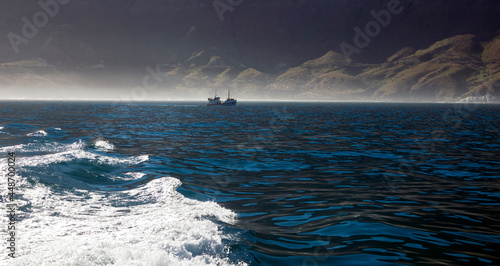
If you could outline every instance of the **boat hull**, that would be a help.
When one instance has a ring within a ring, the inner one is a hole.
[[[219,105],[226,106],[235,106],[237,102],[237,100],[233,98],[230,97],[230,94],[228,90],[228,97],[223,103],[217,95],[216,94],[214,98],[208,98],[209,103],[206,105],[211,106],[215,106]]]

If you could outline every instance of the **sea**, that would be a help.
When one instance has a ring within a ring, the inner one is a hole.
[[[206,102],[103,102],[3,101],[0,105],[0,178],[1,220],[0,265],[279,265],[500,265],[500,105],[488,104],[317,102],[241,102],[236,106],[206,106]]]

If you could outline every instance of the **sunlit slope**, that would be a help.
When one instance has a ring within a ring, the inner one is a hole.
[[[467,34],[456,36],[442,40],[424,49],[418,50],[408,47],[402,49],[380,64],[365,64],[347,63],[340,57],[334,56],[334,52],[329,52],[321,58],[311,60],[298,67],[292,68],[277,77],[277,84],[283,89],[295,85],[299,91],[306,95],[311,93],[344,99],[349,96],[356,99],[419,101],[454,101],[468,96],[472,93],[484,93],[489,87],[492,94],[496,95],[494,88],[499,80],[499,65],[500,44],[499,37],[484,40],[485,37]]]
[[[468,92],[469,86],[467,79],[477,74],[483,67],[483,63],[480,56],[482,49],[481,45],[478,41],[474,40],[475,36],[471,35],[460,35],[440,41],[425,49],[419,50],[393,61],[389,60],[381,65],[366,71],[362,74],[365,80],[372,81],[380,81],[379,87],[375,91],[374,96],[378,98],[400,99],[443,100],[453,100]]]

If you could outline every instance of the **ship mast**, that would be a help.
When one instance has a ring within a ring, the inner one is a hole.
[[[230,99],[230,90],[228,90],[228,99]]]

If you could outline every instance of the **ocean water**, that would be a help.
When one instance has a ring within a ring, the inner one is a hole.
[[[8,152],[15,151],[16,161],[16,259],[8,258],[8,215],[2,215],[2,264],[15,265],[424,265],[500,265],[500,105],[480,105],[377,103],[239,103],[237,107],[207,106],[203,102],[151,103],[33,102],[0,102],[0,188],[3,214],[11,202],[7,195]]]

